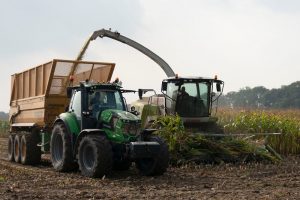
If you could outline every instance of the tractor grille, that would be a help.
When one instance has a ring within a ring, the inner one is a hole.
[[[141,128],[141,124],[136,122],[126,122],[123,127],[123,132],[126,134],[132,135],[136,135],[140,133]]]

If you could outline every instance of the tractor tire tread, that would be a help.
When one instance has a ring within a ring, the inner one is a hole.
[[[89,135],[85,136],[85,138],[84,136],[80,142],[79,147],[78,153],[79,151],[79,157],[78,161],[80,172],[81,170],[82,175],[95,178],[102,177],[105,175],[111,174],[110,173],[112,169],[113,161],[112,149],[111,146],[109,142],[106,138],[105,136]],[[83,146],[86,142],[91,144],[95,150],[96,158],[94,167],[90,170],[87,170],[84,165],[81,161],[81,153]]]
[[[66,128],[64,124],[62,123],[58,123],[53,127],[50,143],[50,151],[52,164],[55,170],[61,172],[65,172],[74,171],[77,167],[76,163],[74,161],[73,153],[72,148],[72,144],[71,135],[68,133]],[[53,138],[55,134],[57,134],[61,135],[63,143],[63,157],[61,161],[62,162],[56,162],[53,158],[52,151],[53,153]],[[56,132],[57,128],[59,130]]]

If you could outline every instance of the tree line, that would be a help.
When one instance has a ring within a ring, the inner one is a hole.
[[[0,120],[7,121],[9,116],[8,117],[8,113],[7,113],[0,111]]]
[[[282,86],[278,89],[272,89],[270,90],[262,86],[254,87],[255,88],[246,87],[241,89],[237,92],[230,92],[225,95],[221,96],[219,101],[219,105],[225,107],[229,107],[236,108],[234,107],[255,108],[296,108],[300,109],[300,81],[298,81],[286,86]]]

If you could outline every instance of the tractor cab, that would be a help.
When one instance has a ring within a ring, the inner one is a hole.
[[[68,96],[71,97],[70,104],[68,110],[68,112],[75,114],[77,120],[79,125],[80,125],[81,129],[91,128],[92,127],[96,128],[96,124],[99,120],[102,112],[108,109],[113,109],[122,111],[126,111],[126,107],[122,95],[121,90],[119,85],[115,84],[95,84],[86,82],[86,83],[81,82],[80,86],[72,87],[68,88]]]

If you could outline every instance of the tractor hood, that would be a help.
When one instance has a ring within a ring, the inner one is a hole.
[[[117,118],[120,119],[125,122],[131,122],[135,121],[136,122],[140,122],[140,119],[138,117],[131,113],[126,111],[111,109],[106,109],[108,110],[104,110],[101,114],[101,117],[100,117],[103,122],[107,123],[111,122],[112,117],[113,118]]]
[[[120,110],[108,109],[102,112],[100,117],[101,123],[102,121],[103,129],[107,134],[108,138],[112,141],[119,143],[126,142],[135,141],[138,134],[140,133],[141,129],[141,120],[136,116],[129,112],[124,111]]]

